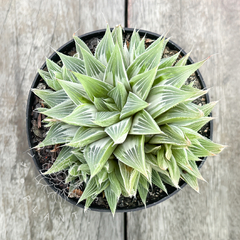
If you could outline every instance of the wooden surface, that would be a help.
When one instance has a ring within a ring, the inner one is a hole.
[[[169,31],[168,36],[188,52],[193,47],[192,56],[194,61],[202,60],[210,55],[214,54],[200,70],[207,86],[211,87],[210,94],[211,100],[221,100],[212,112],[215,118],[213,139],[229,146],[220,156],[208,158],[201,171],[203,176],[209,183],[200,182],[200,194],[196,193],[188,186],[169,200],[155,207],[143,211],[128,214],[128,239],[135,240],[149,239],[174,240],[178,239],[189,240],[207,239],[212,240],[240,240],[240,158],[240,146],[239,142],[240,130],[240,90],[239,86],[240,80],[239,76],[240,68],[239,62],[240,50],[240,1],[234,0],[230,1],[226,0],[165,0],[161,1],[153,0],[129,0],[128,17],[128,25],[160,33]]]
[[[125,1],[109,0],[82,0],[78,1],[64,0],[0,0],[0,114],[1,118],[0,125],[0,240],[31,239],[124,239],[123,214],[117,214],[113,220],[110,214],[91,212],[84,215],[83,211],[64,202],[60,202],[48,190],[41,181],[38,185],[38,178],[30,156],[25,152],[28,148],[25,130],[25,111],[27,96],[37,69],[52,52],[51,47],[55,49],[71,39],[74,32],[79,28],[78,35],[97,29],[104,28],[107,20],[111,26],[118,24],[124,25]],[[212,88],[210,92],[211,100],[221,100],[212,113],[216,118],[214,122],[214,140],[229,145],[220,156],[208,159],[201,171],[208,183],[200,182],[200,194],[196,193],[187,186],[179,193],[166,202],[146,210],[127,214],[127,240],[155,239],[180,240],[194,239],[219,240],[240,239],[240,147],[239,143],[240,127],[239,111],[240,107],[239,72],[240,40],[240,2],[236,0],[161,0],[128,0],[128,27],[135,27],[161,33],[169,31],[168,36],[185,50],[189,52],[193,46],[192,58],[196,61],[214,54],[200,70],[208,87]]]
[[[124,24],[124,1],[114,0],[97,1],[93,0],[78,1],[64,0],[0,0],[0,54],[0,97],[0,182],[0,240],[32,240],[45,239],[49,240],[78,239],[115,239],[119,240],[123,239],[123,214],[119,214],[113,219],[111,214],[92,212],[88,212],[84,215],[83,210],[77,207],[73,207],[65,202],[56,202],[55,196],[47,192],[48,188],[41,186],[35,178],[37,174],[30,156],[24,152],[28,149],[25,126],[25,111],[28,92],[37,70],[45,60],[53,51],[50,47],[56,49],[72,38],[72,34],[79,28],[78,35],[94,30],[105,28],[107,20],[111,26],[118,24]],[[112,10],[112,5],[118,7]]]

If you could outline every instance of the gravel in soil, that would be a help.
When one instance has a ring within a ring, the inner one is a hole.
[[[34,102],[32,107],[31,120],[31,133],[31,141],[34,147],[45,138],[49,128],[46,127],[40,122],[46,117],[35,110],[35,109],[43,106],[42,100],[35,96],[34,97]],[[65,185],[65,180],[67,176],[67,170],[58,173],[52,174],[45,176],[48,180],[50,184],[54,186],[58,191],[58,193],[62,194],[65,198],[68,197],[76,200],[76,203],[84,190],[84,185],[79,186],[70,196],[69,193],[69,183]],[[50,146],[47,146],[37,150],[34,150],[35,156],[38,162],[40,163],[42,172],[47,171],[52,165],[56,159],[58,155],[61,150],[61,145],[54,145]],[[128,209],[140,207],[144,206],[138,193],[137,193],[136,197],[125,197],[121,195],[117,205],[117,209]],[[155,185],[153,185],[149,190],[146,201],[147,205],[158,201],[168,195]],[[98,208],[109,209],[109,207],[106,198],[100,193],[90,206],[94,208]],[[203,89],[202,88],[200,81],[195,73],[190,76],[186,82],[187,85],[194,81],[193,86],[199,89]],[[90,49],[93,54],[98,43],[101,39],[95,38],[86,41],[86,43]],[[210,134],[210,124],[208,123],[198,132],[202,135],[209,138]],[[177,51],[171,49],[167,46],[164,51],[163,56],[165,58],[173,55],[177,53]],[[205,94],[193,102],[198,105],[203,105],[207,103]],[[45,89],[49,88],[46,84],[42,78],[36,87],[39,89]],[[154,41],[147,38],[145,41],[145,46],[147,47]],[[166,184],[168,192],[170,193],[176,190],[176,189]],[[128,44],[131,36],[130,34],[125,34],[124,39]],[[73,56],[76,52],[75,47],[69,52],[64,53]],[[57,62],[59,66],[63,66],[61,60]],[[180,185],[184,183],[181,179]],[[180,54],[178,61],[182,57]],[[43,69],[47,71],[47,68]],[[84,205],[85,201],[82,202]]]

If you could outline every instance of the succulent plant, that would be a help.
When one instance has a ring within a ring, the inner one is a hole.
[[[194,100],[207,93],[207,90],[195,89],[192,84],[185,85],[186,81],[206,60],[192,64],[186,65],[189,54],[179,59],[180,52],[167,58],[162,58],[168,40],[163,36],[154,41],[146,48],[145,43],[145,37],[141,38],[137,31],[133,31],[129,44],[124,41],[121,26],[116,26],[112,32],[108,26],[104,36],[99,42],[93,54],[87,46],[79,37],[74,37],[77,52],[73,57],[57,52],[62,62],[62,67],[47,58],[46,62],[48,71],[39,70],[39,74],[50,88],[45,90],[31,89],[43,101],[44,107],[36,110],[47,117],[42,121],[50,128],[45,139],[35,147],[40,148],[50,145],[61,144],[61,151],[50,169],[43,174],[51,174],[67,169],[68,175],[65,183],[70,183],[69,194],[82,184],[84,190],[78,202],[85,200],[85,210],[89,207],[95,198],[101,193],[105,196],[113,215],[115,212],[118,200],[121,194],[126,197],[134,197],[138,192],[144,204],[150,187],[154,184],[167,193],[166,183],[179,189],[179,180],[182,179],[191,186],[194,190],[199,191],[197,179],[203,179],[198,169],[196,161],[202,161],[201,157],[217,155],[224,147],[215,143],[197,132],[212,119],[209,115],[216,102],[199,106],[193,103]]]

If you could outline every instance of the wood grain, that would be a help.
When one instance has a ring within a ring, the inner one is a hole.
[[[225,0],[184,0],[180,1],[168,0],[159,1],[155,0],[146,1],[142,0],[137,1],[129,0],[128,17],[128,26],[145,29],[159,33],[163,33],[169,31],[168,36],[187,51],[193,50],[191,55],[196,62],[214,54],[200,70],[207,86],[211,87],[210,94],[211,100],[221,100],[212,112],[215,118],[213,140],[230,146],[219,156],[208,158],[201,171],[208,183],[200,182],[200,194],[196,193],[187,186],[179,193],[167,201],[149,209],[128,214],[128,238],[132,240],[137,239],[159,239],[163,240],[178,239],[209,239],[213,240],[230,239],[240,239],[240,177],[239,173],[240,165],[239,157],[240,151],[239,139],[240,129],[240,120],[239,116],[240,102],[239,74],[240,70],[239,64],[240,46],[239,42],[240,36],[240,2],[236,0],[229,1]]]
[[[88,0],[84,1],[56,0],[44,0],[40,1],[34,0],[0,0],[0,54],[0,117],[0,179],[1,183],[0,190],[0,239],[14,240],[19,239],[29,240],[46,239],[123,239],[123,214],[117,214],[113,220],[111,214],[92,212],[83,213],[83,210],[64,202],[56,202],[55,197],[42,185],[35,179],[37,175],[30,156],[25,152],[28,148],[25,127],[25,111],[27,98],[30,87],[38,68],[42,65],[46,57],[53,52],[52,48],[56,49],[72,38],[72,34],[79,28],[78,35],[94,30],[106,27],[105,18],[111,26],[118,24],[124,24],[124,0],[104,0],[100,1]]]

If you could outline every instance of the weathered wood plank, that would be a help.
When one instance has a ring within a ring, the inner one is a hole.
[[[0,179],[1,183],[0,190],[0,239],[26,239],[103,239],[123,239],[123,215],[118,213],[113,221],[111,214],[90,212],[84,215],[83,210],[64,202],[56,202],[50,193],[45,192],[46,188],[40,188],[35,179],[37,175],[31,159],[25,152],[28,148],[25,130],[25,109],[29,89],[37,70],[53,50],[49,47],[56,49],[72,38],[72,34],[79,28],[78,35],[94,30],[106,27],[105,19],[113,26],[120,23],[124,26],[124,1],[110,0],[97,1],[91,0],[86,1],[54,0],[50,1],[46,0],[39,1],[33,0],[11,0],[7,1],[3,0],[0,3],[0,21],[1,33],[0,50],[1,54],[0,61],[0,112],[1,116],[0,127]]]
[[[188,52],[193,47],[192,58],[197,61],[216,53],[200,70],[208,87],[212,87],[210,94],[211,100],[221,100],[212,113],[216,118],[214,122],[214,140],[230,146],[220,156],[208,159],[201,171],[208,184],[200,181],[200,194],[195,193],[188,186],[171,199],[155,207],[139,212],[128,214],[128,239],[135,239],[214,239],[240,239],[240,219],[239,215],[240,209],[240,178],[239,171],[240,167],[239,156],[240,152],[239,143],[240,123],[238,109],[240,109],[239,70],[240,40],[240,1],[212,0],[185,0],[181,1],[167,0],[162,1],[152,0],[147,1],[141,0],[137,1],[129,0],[128,21],[128,26],[145,29],[159,33],[169,31],[168,36]]]

